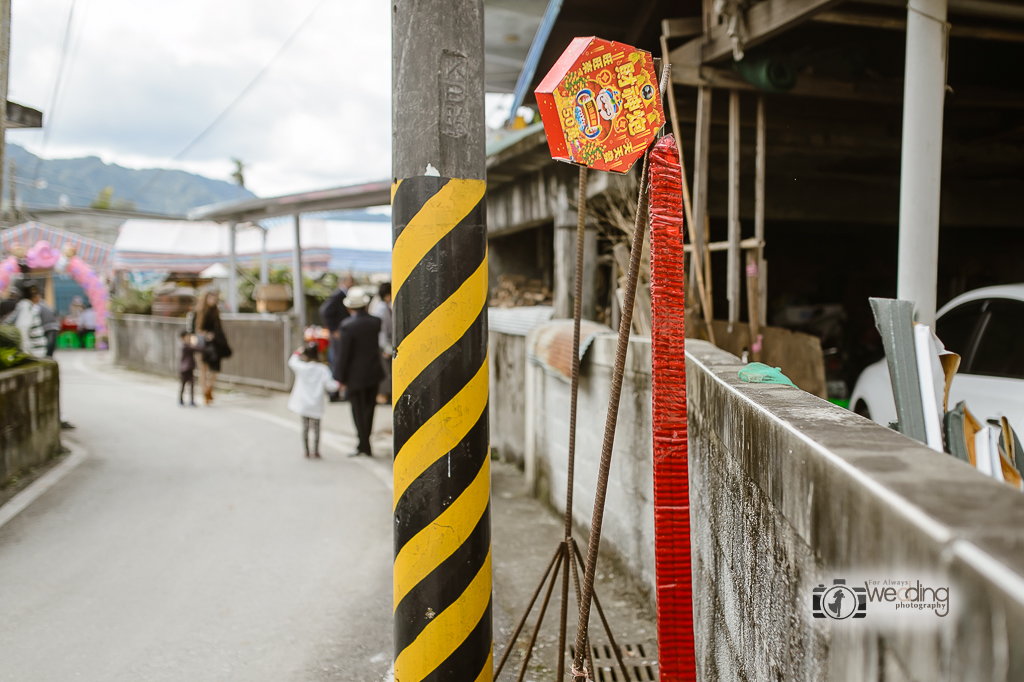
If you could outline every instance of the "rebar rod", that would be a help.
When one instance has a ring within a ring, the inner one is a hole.
[[[593,593],[593,601],[603,626],[608,637],[611,648],[623,674],[625,680],[629,680],[630,676],[625,664],[621,651],[614,636],[604,612],[599,598],[595,589]],[[578,561],[582,563],[583,559],[577,544],[573,538],[572,543],[572,548]]]
[[[561,544],[549,563],[519,623],[514,631],[498,665],[494,674],[495,680],[499,676],[522,629],[542,588],[547,580],[548,576],[559,557],[562,556],[563,549]]]
[[[521,669],[516,682],[523,682],[524,677],[536,642],[537,637],[543,621],[558,574],[560,566],[562,565],[563,559],[567,560],[569,555],[566,551],[561,551],[558,556],[551,579],[539,612],[538,617],[525,653]]]
[[[614,441],[625,361],[628,345],[642,248],[647,226],[647,213],[649,152],[644,154],[639,193],[627,281],[624,298],[603,443],[583,584],[582,600],[579,604],[579,618],[576,644],[577,650],[572,672],[575,682],[586,682],[586,671],[579,669],[582,664],[579,648],[585,645],[589,623],[594,577],[601,534],[612,450]]]

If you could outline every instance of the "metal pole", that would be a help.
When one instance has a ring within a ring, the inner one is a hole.
[[[300,230],[300,213],[294,214],[294,234],[295,242],[293,252],[292,276],[293,280],[293,306],[301,339],[306,325],[306,315],[304,281],[302,271],[302,252]]]
[[[260,282],[263,286],[269,283],[268,255],[267,250],[267,239],[268,229],[261,226],[262,234],[261,249],[260,272]]]
[[[11,0],[0,0],[0,174],[5,167],[5,143],[6,115],[8,90],[11,20]],[[14,196],[10,196],[13,217],[14,214]]]
[[[934,326],[936,307],[937,263],[938,253],[943,116],[948,39],[947,0],[912,0],[908,3],[899,228],[897,298],[914,302],[917,322]]]
[[[396,353],[393,366],[394,412],[394,678],[403,682],[492,679],[491,557],[490,548],[490,478],[487,413],[488,382],[486,308],[488,284],[486,251],[483,0],[394,0],[392,15],[393,168],[392,209],[394,242],[392,274]]]
[[[739,91],[731,90],[729,102],[729,140],[728,147],[729,153],[728,176],[728,253],[727,276],[728,319],[731,330],[733,324],[739,321],[740,305],[740,227],[739,204],[740,164],[740,108]]]
[[[233,221],[229,223],[229,251],[228,302],[229,311],[233,313],[238,313],[237,270],[236,233],[237,223]]]
[[[707,256],[705,234],[707,213],[712,92],[710,87],[705,86],[698,89],[694,166],[693,197],[693,223],[696,229],[694,242],[695,256],[692,262],[696,265],[691,273],[691,287],[696,284],[696,270]],[[710,268],[705,268],[704,276],[705,288],[707,296],[705,318],[713,320],[713,300]]]

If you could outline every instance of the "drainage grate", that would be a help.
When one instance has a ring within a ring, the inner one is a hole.
[[[659,679],[657,659],[648,659],[647,654],[649,647],[639,643],[622,645],[622,655],[626,668],[630,675],[628,680],[622,680],[622,674],[610,645],[606,643],[592,643],[591,647],[596,676],[595,682],[655,682]],[[574,646],[570,645],[569,657],[570,661],[576,656]]]

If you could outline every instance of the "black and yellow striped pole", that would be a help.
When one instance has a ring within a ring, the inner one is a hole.
[[[396,354],[393,365],[394,425],[394,561],[395,682],[491,682],[492,660],[489,439],[488,434],[487,296],[488,292],[483,105],[483,14],[480,0],[393,0],[393,185],[392,189],[394,325]]]

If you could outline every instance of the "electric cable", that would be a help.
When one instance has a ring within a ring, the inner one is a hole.
[[[262,79],[276,61],[287,49],[309,23],[320,8],[328,0],[320,0],[271,58],[244,88],[212,122],[208,125],[180,151],[170,161],[177,161],[184,157],[224,120],[234,109],[254,88]],[[159,169],[146,183],[129,198],[131,202],[151,187],[154,183],[167,169]]]

